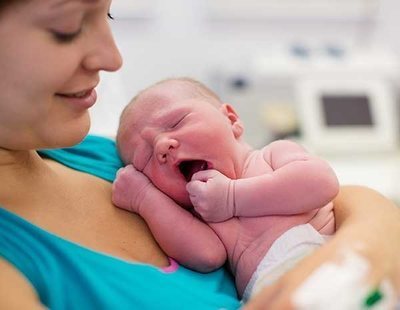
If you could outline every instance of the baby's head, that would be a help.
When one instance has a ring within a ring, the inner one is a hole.
[[[117,143],[120,155],[125,164],[131,163],[131,154],[133,150],[130,147],[129,140],[139,127],[146,125],[147,121],[147,114],[152,114],[157,113],[157,105],[167,105],[171,108],[174,108],[174,103],[187,99],[192,99],[196,98],[214,105],[217,109],[223,104],[219,96],[204,84],[194,79],[186,77],[170,78],[162,80],[140,91],[129,103],[124,109],[120,116],[119,126],[117,134]]]
[[[186,78],[164,80],[143,90],[136,96],[132,100],[122,113],[117,138],[118,149],[125,164],[132,163],[137,170],[141,171],[160,189],[180,204],[189,206],[190,202],[186,189],[186,185],[196,171],[208,169],[216,169],[230,177],[235,178],[235,155],[239,147],[239,140],[243,131],[243,126],[236,113],[230,105],[224,104],[216,94],[200,82]]]

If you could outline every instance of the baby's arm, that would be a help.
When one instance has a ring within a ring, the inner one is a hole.
[[[170,256],[186,267],[202,272],[209,272],[223,265],[226,259],[226,251],[224,246],[216,234],[209,226],[198,219],[189,212],[178,205],[169,197],[156,188],[145,175],[135,169],[131,164],[119,171],[116,180],[113,185],[113,202],[119,207],[138,213],[143,217],[157,241],[164,251]]]
[[[298,144],[288,141],[281,140],[272,143],[262,150],[264,161],[260,160],[258,164],[272,166],[273,172],[251,177],[233,180],[227,177],[216,170],[206,170],[195,173],[187,186],[191,201],[195,209],[206,222],[222,222],[234,216],[251,217],[273,215],[287,215],[303,213],[324,206],[335,197],[339,189],[338,181],[333,171],[326,162],[309,154]],[[260,166],[261,171],[266,170]]]
[[[280,140],[272,143],[263,149],[263,155],[264,159],[273,169],[273,173],[253,177],[236,180],[234,186],[235,216],[242,216],[286,215],[303,213],[317,208],[322,207],[332,200],[337,195],[339,188],[338,181],[333,171],[327,163],[321,159],[311,155],[304,150],[301,146],[293,142],[284,140]]]

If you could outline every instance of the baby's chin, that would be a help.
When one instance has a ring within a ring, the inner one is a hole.
[[[190,200],[190,199],[187,200],[178,202],[179,205],[185,209],[187,209],[188,210],[193,208],[193,206]]]
[[[185,209],[192,209],[193,207],[193,206],[190,200],[189,195],[186,191],[185,192],[175,196],[173,198],[177,204],[178,204]]]

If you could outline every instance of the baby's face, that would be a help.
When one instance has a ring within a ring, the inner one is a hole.
[[[136,169],[143,172],[157,187],[180,204],[187,207],[191,206],[186,186],[195,172],[208,169],[216,169],[229,177],[234,178],[234,166],[233,155],[235,151],[236,140],[232,132],[232,125],[229,119],[217,106],[210,103],[203,98],[185,98],[185,96],[161,96],[157,93],[146,96],[143,100],[138,101],[133,112],[134,118],[130,141],[134,151],[131,160]]]

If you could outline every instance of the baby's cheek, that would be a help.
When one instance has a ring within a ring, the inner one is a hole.
[[[175,189],[171,189],[170,192],[169,196],[177,203],[181,206],[186,209],[189,209],[193,207],[190,197],[185,185],[181,186],[177,185]]]

